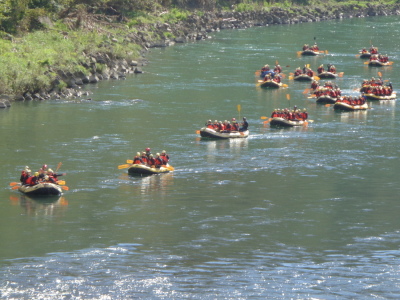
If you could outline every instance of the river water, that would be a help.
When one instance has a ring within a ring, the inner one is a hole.
[[[0,299],[334,299],[398,299],[400,292],[400,220],[399,216],[400,122],[396,101],[371,103],[372,109],[356,113],[334,112],[332,108],[319,105],[302,93],[309,83],[292,82],[286,77],[287,89],[272,90],[256,88],[254,72],[263,65],[279,62],[287,75],[307,63],[315,70],[321,64],[333,63],[344,76],[335,80],[345,94],[356,95],[362,81],[378,75],[378,71],[398,89],[400,81],[395,72],[399,57],[399,17],[375,17],[371,18],[226,31],[214,34],[209,40],[153,50],[147,56],[151,63],[144,68],[145,74],[127,76],[125,81],[108,81],[86,87],[94,94],[78,100],[14,103],[11,108],[0,111],[2,165],[0,197]],[[10,189],[9,182],[18,181],[20,171],[27,165],[35,171],[45,163],[55,169],[59,161],[69,190],[57,199],[32,199]],[[154,154],[166,149],[176,172],[148,177],[130,177],[116,167],[149,146]],[[245,116],[249,119],[251,133],[248,139],[220,141],[200,139],[195,132],[209,119],[222,120]],[[260,116],[269,116],[274,108],[294,107],[308,108],[309,118],[315,121],[307,127],[288,129],[274,129],[263,125]],[[393,67],[372,68],[355,56],[362,47],[369,47],[371,43],[395,62]],[[328,54],[315,57],[298,57],[296,53],[304,43],[314,43],[314,38]]]

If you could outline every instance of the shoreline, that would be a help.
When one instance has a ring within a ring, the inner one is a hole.
[[[186,19],[175,24],[162,23],[142,25],[137,27],[137,34],[130,33],[124,36],[113,37],[114,41],[123,40],[127,42],[139,45],[142,49],[140,53],[141,57],[137,60],[113,58],[113,54],[97,53],[88,55],[84,58],[91,63],[83,65],[90,75],[79,72],[74,74],[70,72],[56,71],[57,76],[49,90],[34,93],[27,92],[16,95],[0,95],[0,108],[9,108],[13,101],[19,101],[73,99],[88,95],[92,92],[82,92],[80,86],[96,83],[102,80],[111,80],[126,79],[127,75],[143,73],[142,67],[148,63],[144,56],[151,48],[166,47],[179,43],[185,43],[191,41],[200,41],[208,38],[209,33],[230,29],[244,29],[257,26],[262,27],[273,25],[285,25],[314,22],[318,22],[336,19],[361,18],[376,16],[400,15],[400,4],[387,5],[383,4],[368,4],[364,8],[358,7],[341,6],[329,7],[323,5],[311,7],[295,6],[285,9],[278,7],[273,7],[268,11],[263,10],[244,12],[231,11],[227,12],[206,12],[201,16],[193,14]],[[162,32],[170,32],[175,38],[152,39],[147,37],[146,32],[153,32],[158,36],[163,36]],[[61,82],[65,82],[67,87],[63,89],[56,88]],[[106,66],[100,69],[99,65]]]

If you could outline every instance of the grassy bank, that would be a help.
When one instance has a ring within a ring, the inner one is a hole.
[[[132,1],[143,4],[141,10],[134,10],[130,1],[118,1],[110,13],[105,0],[97,1],[85,1],[93,5],[80,3],[79,1],[59,1],[65,5],[57,9],[53,7],[46,9],[42,7],[38,8],[19,8],[19,20],[16,13],[3,14],[0,20],[7,31],[0,31],[0,94],[15,95],[27,93],[34,93],[54,88],[63,89],[68,85],[57,76],[60,71],[90,75],[90,58],[97,54],[106,54],[113,59],[123,58],[130,59],[137,59],[144,45],[143,41],[173,38],[175,34],[162,25],[166,23],[171,24],[184,23],[191,15],[200,16],[205,14],[198,10],[191,12],[187,7],[177,8],[167,1],[170,5],[164,6],[159,2],[139,1]],[[240,12],[251,11],[269,11],[274,7],[278,7],[288,10],[298,7],[311,13],[319,9],[327,10],[333,7],[345,7],[354,9],[367,7],[372,1],[305,1],[253,1],[247,0],[233,5],[228,1],[222,2],[218,9]],[[202,1],[203,5],[215,10],[217,2],[210,2]],[[382,1],[378,3],[388,5],[397,3],[397,1]],[[27,0],[10,0],[9,3],[27,3]],[[12,28],[9,22],[13,19],[18,22],[18,26]],[[101,63],[96,65],[100,72],[102,67]],[[3,3],[0,7],[7,11]],[[47,2],[43,0],[30,2],[45,2]]]

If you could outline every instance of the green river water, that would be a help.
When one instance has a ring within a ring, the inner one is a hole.
[[[152,50],[147,54],[150,64],[144,67],[145,74],[131,75],[125,80],[101,82],[84,88],[94,92],[86,98],[71,100],[18,103],[0,111],[1,136],[0,243],[0,299],[398,299],[400,292],[400,217],[399,189],[400,149],[398,106],[396,101],[371,102],[372,109],[363,112],[336,112],[330,107],[319,105],[302,93],[310,84],[283,79],[288,89],[272,90],[257,88],[254,72],[265,64],[280,63],[286,75],[305,64],[315,70],[321,64],[333,63],[344,76],[335,80],[345,95],[357,95],[361,82],[382,72],[383,79],[391,81],[395,90],[400,86],[397,68],[399,61],[399,17],[393,16],[223,31],[212,35],[209,40]],[[59,161],[69,190],[57,199],[32,199],[10,189],[9,182],[18,181],[20,172],[27,164],[34,171],[46,163],[55,170]],[[175,172],[147,177],[131,177],[116,167],[149,146],[154,153],[166,150],[170,155]],[[209,119],[222,120],[246,116],[250,124],[250,138],[237,140],[201,140],[195,132]],[[260,117],[270,115],[273,109],[295,106],[307,109],[313,122],[307,128],[277,129],[264,126]],[[395,63],[392,67],[375,68],[366,66],[356,55],[361,48],[374,44]],[[314,38],[328,54],[315,57],[298,57],[296,53],[304,43],[314,43]]]

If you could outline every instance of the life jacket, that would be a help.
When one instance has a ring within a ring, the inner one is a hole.
[[[141,158],[143,164],[147,164],[148,163],[148,159],[146,155],[142,155]]]
[[[155,165],[155,161],[156,162],[154,158],[149,158],[147,162],[150,166]]]
[[[161,154],[160,157],[163,161],[163,164],[167,164],[169,160],[169,156],[164,154]]]
[[[31,185],[32,186],[37,184],[37,177],[35,176],[29,176],[26,181],[27,186],[28,185]]]
[[[133,162],[133,164],[143,164],[143,162],[141,158],[137,156],[135,156]]]
[[[155,165],[157,166],[160,166],[164,164],[164,163],[161,157],[156,157],[154,161],[155,161]]]

